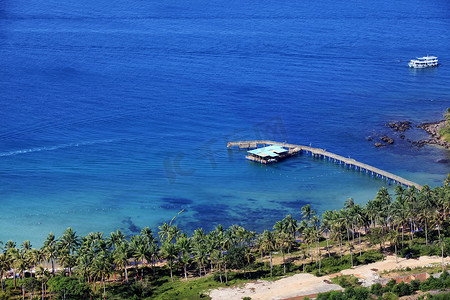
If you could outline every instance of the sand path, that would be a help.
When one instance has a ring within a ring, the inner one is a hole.
[[[345,270],[339,273],[328,276],[316,277],[310,274],[298,274],[275,281],[259,281],[245,284],[241,287],[221,288],[210,291],[210,295],[213,300],[237,300],[247,296],[253,300],[282,299],[320,293],[335,290],[342,290],[341,286],[330,283],[330,278],[340,275],[353,275],[363,280],[363,286],[371,286],[380,277],[379,272],[398,269],[402,269],[408,267],[412,268],[425,266],[442,262],[441,257],[432,257],[424,256],[419,259],[408,259],[400,258],[396,264],[395,256],[388,256],[382,261]],[[450,263],[450,258],[445,258],[446,264]]]

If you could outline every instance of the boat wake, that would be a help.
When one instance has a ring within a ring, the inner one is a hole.
[[[85,146],[97,144],[110,143],[114,141],[113,139],[107,139],[103,140],[100,140],[83,142],[73,143],[69,143],[52,146],[42,147],[38,147],[20,150],[11,151],[7,152],[0,153],[0,157],[5,157],[31,153],[45,151],[50,151],[68,148],[76,147]]]

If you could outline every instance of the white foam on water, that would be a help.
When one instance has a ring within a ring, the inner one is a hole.
[[[45,151],[50,151],[68,148],[76,147],[85,146],[97,144],[110,143],[114,141],[115,140],[110,139],[106,139],[104,140],[90,141],[73,143],[69,143],[52,146],[42,147],[38,147],[26,149],[12,151],[0,153],[0,157],[5,157],[18,155],[31,153]]]

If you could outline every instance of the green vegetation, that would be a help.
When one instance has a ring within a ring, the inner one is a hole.
[[[388,282],[384,288],[378,283],[371,286],[370,288],[360,287],[356,278],[349,276],[343,276],[335,278],[333,281],[345,288],[344,292],[335,291],[319,294],[317,299],[325,300],[332,299],[351,299],[356,300],[377,299],[398,299],[399,297],[411,295],[418,291],[444,290],[450,288],[450,274],[446,271],[441,274],[439,278],[430,277],[426,281],[422,282],[414,280],[409,283],[402,282],[398,283],[394,280]],[[436,299],[448,299],[449,293],[445,298],[436,295]]]
[[[450,108],[447,108],[447,110],[445,114],[444,115],[446,121],[445,123],[445,127],[441,128],[439,131],[439,135],[443,137],[443,138],[446,142],[450,142]]]
[[[96,231],[80,238],[70,227],[58,238],[50,233],[40,249],[34,249],[28,240],[18,246],[12,241],[4,242],[0,256],[0,277],[4,276],[9,270],[18,275],[1,281],[0,298],[19,299],[24,295],[44,299],[57,298],[80,299],[105,297],[109,299],[197,299],[208,298],[207,291],[219,287],[235,285],[262,278],[273,280],[281,276],[303,272],[309,272],[318,276],[334,273],[357,265],[370,263],[382,259],[385,252],[411,258],[421,255],[436,255],[445,256],[450,254],[450,187],[447,179],[443,186],[432,189],[425,185],[422,190],[397,186],[394,195],[390,195],[386,188],[381,188],[374,199],[368,201],[366,205],[355,204],[350,198],[341,210],[325,211],[320,217],[308,204],[300,209],[300,221],[289,215],[274,224],[273,229],[257,234],[240,226],[234,225],[226,229],[219,224],[210,233],[199,228],[189,235],[172,222],[161,224],[156,236],[148,226],[137,235],[127,237],[119,229],[108,236]],[[370,294],[386,297],[394,297],[413,291],[447,287],[449,281],[447,277],[437,282],[432,279],[418,285],[396,285],[387,289],[376,286],[366,290],[360,287],[351,278],[339,277],[337,282],[347,289],[343,293],[345,299],[362,299]],[[36,269],[36,277],[27,278],[28,270]],[[341,294],[333,291],[332,299],[340,299]]]

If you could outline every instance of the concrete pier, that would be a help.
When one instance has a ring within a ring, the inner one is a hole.
[[[369,165],[359,162],[353,159],[347,158],[341,156],[327,151],[323,149],[300,145],[264,140],[258,140],[254,141],[238,141],[228,142],[227,148],[238,147],[241,149],[245,149],[261,147],[272,145],[278,145],[289,149],[289,151],[300,153],[312,156],[316,158],[323,159],[328,161],[356,171],[363,172],[374,177],[388,181],[389,183],[403,185],[407,187],[415,186],[418,190],[422,189],[422,186],[398,176]]]

